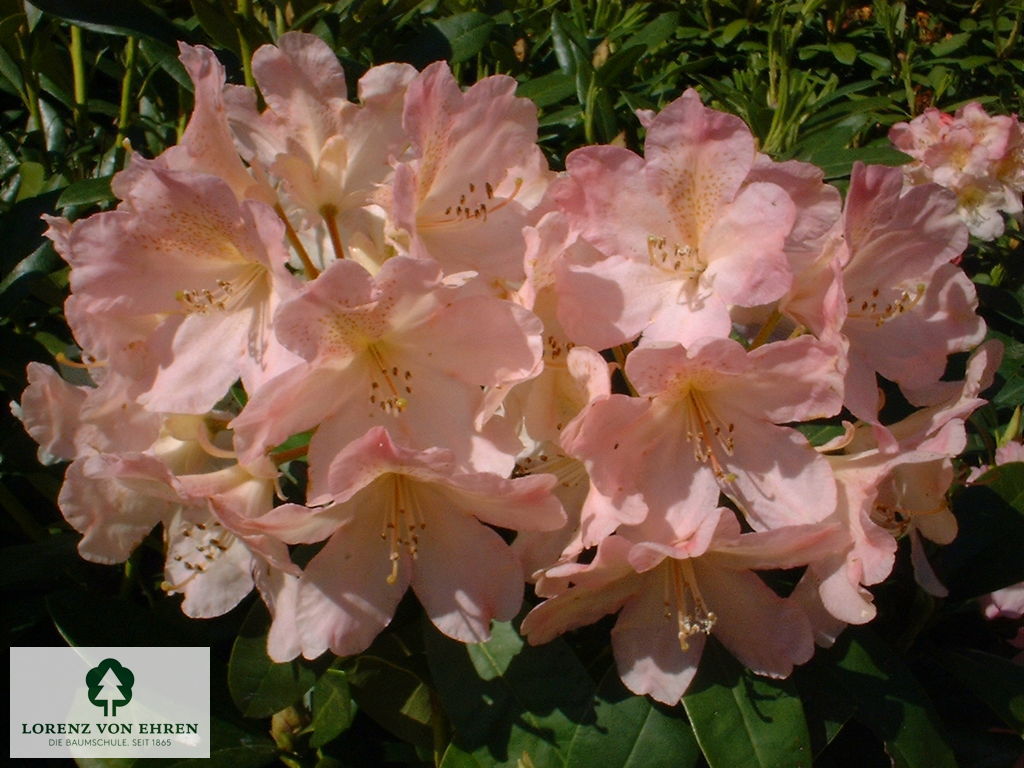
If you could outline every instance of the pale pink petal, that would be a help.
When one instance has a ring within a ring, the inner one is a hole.
[[[794,665],[806,662],[813,655],[814,645],[810,624],[797,604],[779,597],[752,572],[719,567],[715,553],[706,558],[698,560],[693,564],[701,592],[709,608],[718,617],[711,631],[744,666],[759,674],[779,678],[788,676]]]
[[[642,589],[625,604],[611,633],[613,651],[619,675],[627,688],[639,695],[649,695],[654,699],[670,706],[677,704],[695,676],[705,641],[705,634],[698,633],[688,638],[686,650],[681,647],[675,613],[666,616],[661,572],[656,572],[643,577]]]
[[[353,655],[366,649],[381,630],[389,624],[399,601],[409,585],[412,570],[405,558],[399,561],[396,581],[389,583],[392,568],[388,542],[380,537],[384,515],[373,514],[373,498],[367,500],[369,508],[366,513],[353,516],[347,524],[341,527],[307,566],[301,579],[296,616],[304,657],[316,658],[328,649],[338,656]]]
[[[473,643],[489,640],[491,619],[510,620],[518,612],[523,596],[523,575],[517,559],[499,535],[456,508],[443,507],[440,499],[435,500],[421,490],[425,526],[420,532],[420,552],[412,562],[412,586],[430,619],[441,632],[462,642]]]

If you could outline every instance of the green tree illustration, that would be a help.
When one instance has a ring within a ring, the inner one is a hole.
[[[111,716],[116,715],[116,709],[129,703],[132,697],[132,687],[134,683],[134,674],[115,659],[109,658],[102,661],[95,667],[89,670],[86,675],[86,683],[88,687],[88,698],[94,705],[103,707],[105,716]]]

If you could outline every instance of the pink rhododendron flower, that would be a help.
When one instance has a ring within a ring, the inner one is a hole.
[[[755,306],[779,299],[790,287],[791,275],[784,247],[796,220],[795,204],[779,185],[761,181],[744,183],[757,160],[752,135],[744,123],[736,117],[705,108],[691,89],[649,121],[643,159],[627,150],[609,146],[589,147],[574,151],[567,159],[568,176],[554,184],[550,195],[584,237],[604,256],[570,262],[559,282],[560,300],[567,305],[562,317],[572,338],[597,350],[626,342],[643,333],[646,341],[677,341],[686,345],[703,336],[727,336],[730,329],[728,305]]]
[[[584,509],[584,546],[595,544],[620,523],[635,524],[647,514],[660,516],[668,513],[702,517],[716,506],[719,488],[736,502],[753,527],[763,529],[819,520],[831,514],[835,503],[835,487],[826,463],[797,431],[778,424],[827,416],[839,410],[840,387],[835,355],[809,336],[791,341],[768,344],[748,353],[731,339],[707,338],[688,347],[664,344],[634,350],[626,360],[626,374],[640,397],[614,395],[597,399],[566,432],[563,441],[570,453],[582,459],[589,469],[593,487]]]
[[[134,380],[133,392],[144,406],[156,411],[202,413],[211,409],[239,376],[252,389],[288,358],[269,330],[270,316],[281,295],[294,290],[294,278],[286,271],[282,226],[275,213],[260,202],[238,201],[231,189],[217,177],[164,169],[151,162],[144,172],[138,172],[119,209],[99,214],[69,226],[57,223],[51,236],[59,252],[71,265],[72,294],[67,306],[69,322],[82,346]]]
[[[505,76],[486,77],[462,93],[445,62],[430,64],[409,86],[403,122],[412,143],[414,158],[397,165],[393,191],[392,212],[394,223],[408,234],[410,254],[440,261],[446,273],[474,270],[486,279],[521,281],[523,273],[522,227],[532,222],[529,213],[539,204],[552,175],[537,144],[537,118],[534,103],[514,95],[516,80]]]
[[[977,314],[974,287],[962,271],[948,263],[966,247],[966,235],[948,199],[934,188],[918,187],[901,196],[902,182],[898,169],[858,165],[854,167],[844,212],[843,243],[832,252],[840,268],[845,307],[837,308],[829,321],[839,330],[847,346],[843,402],[852,413],[865,421],[876,422],[879,404],[875,371],[900,385],[909,398],[920,403],[917,393],[942,377],[949,353],[970,349],[984,338],[985,325]]]
[[[329,649],[341,656],[363,651],[389,622],[400,598],[411,585],[432,621],[443,633],[465,642],[480,642],[489,638],[491,619],[510,620],[522,602],[523,575],[517,559],[498,534],[481,523],[517,530],[552,530],[565,522],[559,503],[550,493],[554,477],[536,476],[508,480],[494,474],[460,472],[450,452],[438,449],[418,451],[395,444],[385,428],[376,426],[339,453],[329,469],[330,504],[317,511],[291,504],[278,507],[263,518],[264,529],[291,543],[330,539],[304,570],[295,595],[294,621],[302,653],[312,659]]]
[[[620,612],[612,633],[612,645],[620,677],[629,689],[670,705],[677,703],[695,675],[706,636],[713,633],[744,665],[761,675],[786,678],[795,664],[806,662],[814,651],[810,625],[796,604],[775,594],[753,571],[801,566],[831,549],[838,529],[813,525],[800,525],[759,533],[743,534],[732,511],[720,508],[693,526],[677,529],[675,537],[661,543],[618,533],[603,540],[592,563],[559,565],[549,571],[538,585],[538,591],[551,597],[525,617],[521,629],[532,644],[541,644],[569,629],[591,623],[606,614]]]
[[[974,236],[991,241],[1004,233],[1002,211],[1018,218],[1024,210],[1021,197],[1024,192],[1024,130],[1016,116],[989,116],[978,103],[972,102],[958,109],[955,115],[947,115],[932,107],[908,123],[899,123],[890,128],[890,139],[896,147],[915,158],[905,169],[907,183],[913,185],[934,182],[953,191],[956,195],[959,214]]]
[[[253,58],[253,73],[268,109],[259,113],[254,92],[236,87],[229,95],[229,122],[242,154],[278,187],[280,214],[295,220],[296,237],[306,244],[310,258],[320,270],[336,258],[356,257],[368,268],[379,266],[377,252],[384,237],[384,210],[374,208],[375,199],[393,174],[392,161],[403,154],[409,143],[401,119],[406,88],[417,73],[411,66],[395,63],[372,67],[358,81],[358,103],[349,102],[345,75],[334,53],[318,36],[291,31],[279,37],[276,44],[259,47]]]
[[[949,459],[962,451],[966,441],[964,422],[973,410],[985,402],[976,395],[990,384],[1001,359],[1001,346],[995,341],[980,346],[970,358],[963,382],[939,382],[932,394],[937,404],[917,411],[901,421],[883,428],[865,426],[845,436],[842,454],[828,456],[840,494],[835,516],[848,533],[848,545],[811,564],[794,593],[811,616],[820,643],[830,645],[845,624],[864,624],[876,615],[870,593],[864,588],[884,581],[893,567],[897,537],[910,536],[915,574],[923,589],[940,596],[946,592],[927,561],[920,536],[939,544],[948,544],[956,536],[957,522],[945,503],[945,495],[953,476]]]
[[[435,262],[396,257],[386,262],[375,278],[353,262],[338,261],[281,308],[275,320],[278,337],[305,361],[258,388],[233,425],[243,457],[250,462],[293,434],[318,426],[310,444],[310,502],[321,503],[326,496],[326,470],[339,450],[374,426],[382,425],[408,445],[424,448],[440,445],[453,451],[458,462],[483,470],[511,471],[519,445],[510,427],[495,421],[488,431],[478,432],[474,426],[485,397],[480,387],[507,384],[530,377],[540,368],[540,325],[530,313],[507,301],[465,293],[444,283]]]

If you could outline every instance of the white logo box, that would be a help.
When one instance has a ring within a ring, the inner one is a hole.
[[[206,647],[11,647],[10,652],[10,758],[101,758],[116,757],[167,758],[208,758],[210,747],[210,649]]]

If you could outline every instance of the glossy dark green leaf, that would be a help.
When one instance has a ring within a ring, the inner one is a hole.
[[[975,481],[975,484],[984,486],[992,490],[1007,504],[1024,515],[1024,462],[1014,462],[993,467],[987,472]]]
[[[450,743],[446,749],[438,768],[488,768],[491,764],[488,760],[466,752],[453,743]]]
[[[433,25],[439,30],[446,39],[451,49],[451,62],[458,63],[477,55],[486,44],[495,25],[493,18],[489,15],[473,11],[469,11],[434,21]]]
[[[189,76],[178,58],[178,47],[153,39],[140,39],[139,44],[139,50],[151,63],[159,67],[172,77],[175,82],[188,92],[192,92],[194,87]]]
[[[413,652],[395,634],[387,633],[380,635],[369,650],[345,662],[345,670],[352,695],[361,710],[390,732],[409,743],[428,749],[433,745],[432,719],[434,715],[431,690]]]
[[[1024,579],[1024,516],[1006,501],[995,488],[977,484],[960,490],[953,496],[953,509],[958,521],[959,533],[952,543],[939,549],[931,558],[940,578],[949,590],[951,600],[965,600],[987,593]],[[1009,480],[1019,475],[1019,469],[1011,468],[1020,465],[1005,465],[1011,469],[1000,472],[991,479],[1002,476]],[[1006,493],[1013,494],[1012,485],[1005,488]],[[997,488],[1004,488],[997,480]]]
[[[336,737],[350,726],[354,715],[352,701],[346,673],[339,669],[327,669],[314,685],[312,701],[313,711],[311,746],[320,747]]]
[[[32,0],[32,4],[41,10],[89,30],[108,34],[141,36],[161,41],[172,46],[177,40],[185,37],[184,32],[143,2],[133,2],[130,12],[125,12],[125,8],[118,3],[113,3],[106,0]]]
[[[972,649],[955,650],[941,653],[940,659],[948,672],[992,709],[1006,725],[1019,735],[1024,736],[1024,668],[1008,659]]]
[[[98,178],[87,179],[71,184],[62,191],[56,205],[61,208],[76,205],[87,205],[108,202],[115,199],[111,189],[111,175]]]
[[[853,707],[853,717],[868,727],[883,742],[895,768],[956,768],[957,764],[943,733],[943,728],[925,691],[898,655],[866,627],[848,627],[832,648],[826,651],[819,649],[813,661],[799,672],[801,690],[808,690],[815,699],[834,702],[833,709]]]
[[[179,760],[161,760],[162,768],[242,768],[260,768],[278,762],[279,753],[273,742],[267,737],[253,733],[218,717],[212,717],[211,722],[211,746],[209,758],[199,758]],[[148,760],[142,765],[149,765],[155,761]]]
[[[1013,407],[1024,402],[1024,343],[1004,334],[994,332],[990,334],[1004,343],[1004,356],[999,371],[999,375],[1002,379],[1002,385],[991,400],[998,405]]]
[[[632,694],[621,683],[616,669],[612,667],[603,677],[595,697],[594,722],[579,725],[569,745],[567,768],[589,768],[596,765],[605,768],[691,768],[700,762],[701,752],[693,732],[680,707],[668,708],[645,697]]]
[[[930,46],[929,51],[935,56],[946,56],[964,46],[969,40],[971,34],[964,32],[960,33],[954,34],[945,39]]]
[[[25,161],[19,167],[18,174],[20,181],[18,192],[17,201],[20,202],[37,196],[43,191],[45,180],[45,168],[39,163],[31,161]]]
[[[821,166],[826,180],[848,176],[855,162],[880,165],[897,166],[909,162],[910,157],[896,150],[885,147],[866,147],[853,149],[844,149],[836,152],[834,157],[828,162],[822,162]]]
[[[209,0],[190,0],[190,4],[201,27],[220,47],[227,49],[238,55],[240,51],[239,44],[237,19],[226,13],[223,4]]]
[[[517,96],[529,98],[539,107],[545,107],[559,102],[575,94],[575,84],[573,79],[561,71],[556,71],[522,83],[517,88]]]
[[[528,759],[535,766],[558,766],[564,763],[569,742],[577,726],[592,719],[591,706],[593,682],[569,647],[560,639],[539,647],[526,645],[510,622],[494,622],[490,641],[467,645],[444,637],[431,626],[426,635],[426,648],[432,675],[446,713],[455,731],[454,744],[487,766],[516,766],[519,761]]]
[[[811,766],[812,758],[809,734],[800,698],[792,681],[772,680],[758,676],[745,669],[712,639],[705,646],[698,673],[682,701],[704,755],[712,768],[731,768],[736,765],[757,768]]]
[[[672,11],[661,14],[647,24],[639,31],[627,39],[623,45],[623,49],[638,45],[643,47],[649,52],[669,40],[677,28],[679,16],[678,12]]]
[[[314,685],[316,678],[314,672],[300,660],[277,664],[268,657],[266,644],[270,618],[262,602],[256,602],[240,628],[232,650],[228,666],[228,686],[233,700],[241,713],[247,717],[267,717],[295,703]]]
[[[828,48],[836,59],[842,64],[847,65],[853,64],[857,56],[857,49],[853,44],[846,42],[838,42],[829,44]]]
[[[29,288],[33,282],[42,279],[56,269],[60,268],[64,263],[56,253],[50,241],[46,240],[40,242],[39,246],[31,253],[14,266],[0,281],[0,296],[9,301],[22,296]]]

